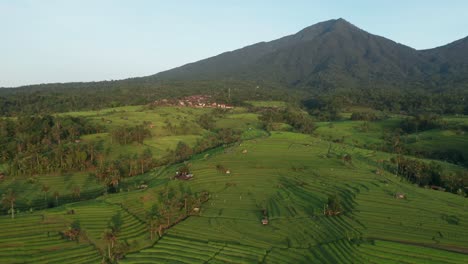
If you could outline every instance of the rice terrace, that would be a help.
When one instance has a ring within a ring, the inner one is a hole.
[[[30,85],[13,85],[0,89],[0,263],[331,263],[468,263],[468,102],[468,37],[433,49],[415,49],[369,33],[340,18],[317,23],[291,35],[271,41],[259,43],[145,77],[93,82],[61,82]],[[0,4],[0,10],[28,10],[37,4]],[[169,7],[162,4],[137,3],[135,9],[152,13],[150,7]],[[57,8],[71,15],[78,12],[60,4]],[[132,17],[127,9],[119,9],[125,16]],[[125,24],[110,17],[116,26]]]

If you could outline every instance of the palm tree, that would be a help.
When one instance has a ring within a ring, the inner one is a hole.
[[[49,186],[45,185],[43,185],[42,188],[42,192],[44,192],[44,201],[48,200],[47,199],[47,193],[49,192],[50,188]]]
[[[59,205],[58,200],[59,195],[60,195],[58,191],[55,191],[53,195],[54,195],[56,202],[56,206],[58,206]]]
[[[153,204],[150,211],[147,214],[148,223],[150,234],[151,241],[153,238],[154,234],[157,230],[158,225],[161,225],[159,219],[161,215],[157,204]]]
[[[192,194],[191,188],[188,185],[185,189],[184,185],[181,184],[179,187],[180,189],[180,191],[183,197],[184,206],[185,214],[188,214],[188,206],[189,200]]]
[[[107,243],[108,253],[108,258],[112,261],[111,248],[113,248],[115,243],[117,239],[116,235],[112,230],[108,229],[103,234],[103,238],[106,243]]]
[[[80,196],[80,188],[79,186],[75,186],[73,189],[73,195],[75,198],[79,198]]]
[[[113,186],[115,190],[116,188],[116,191],[119,184],[120,176],[115,174],[115,175],[112,176],[109,182],[109,184]]]
[[[10,208],[9,210],[11,213],[11,218],[14,219],[14,217],[15,207],[14,209],[16,198],[16,194],[10,189],[7,193],[2,195],[2,203],[5,208]]]

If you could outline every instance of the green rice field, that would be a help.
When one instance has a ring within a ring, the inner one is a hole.
[[[382,144],[382,127],[392,129],[398,121],[396,117],[371,123],[367,131],[360,131],[361,121],[344,121],[318,123],[314,135],[307,135],[286,131],[284,123],[278,131],[267,132],[261,129],[257,114],[250,113],[245,109],[237,109],[214,121],[217,128],[237,128],[243,130],[241,140],[235,144],[218,147],[193,156],[184,163],[194,175],[191,181],[177,181],[172,177],[181,164],[170,164],[153,169],[144,174],[124,179],[119,192],[114,194],[106,193],[105,186],[99,183],[85,171],[61,175],[37,175],[29,182],[21,178],[3,180],[0,184],[0,193],[10,189],[20,190],[16,201],[21,210],[13,220],[7,214],[0,216],[0,263],[100,263],[105,259],[107,247],[102,235],[116,213],[122,217],[122,228],[117,234],[117,241],[127,246],[127,254],[117,263],[383,263],[468,263],[468,200],[459,195],[416,186],[387,171],[376,173],[382,161],[388,162],[394,155],[365,147]],[[155,124],[151,138],[144,140],[144,146],[135,144],[120,146],[111,143],[108,133],[88,135],[81,139],[87,141],[103,140],[106,147],[110,148],[109,156],[140,152],[147,147],[151,148],[156,158],[160,158],[182,141],[192,146],[209,131],[199,126],[196,119],[208,109],[175,108],[167,107],[150,109],[142,106],[137,106],[65,114],[85,117],[108,127],[130,124],[141,124],[145,121]],[[210,196],[200,207],[199,212],[184,219],[151,240],[147,222],[147,212],[161,199],[160,192],[168,186],[174,188],[189,187],[193,193],[207,192]],[[412,135],[419,138],[412,143],[415,148],[451,147],[465,151],[468,147],[467,136],[444,130],[432,130]],[[336,195],[342,202],[342,212],[334,216],[324,215],[324,206],[331,195]],[[59,234],[78,221],[85,236],[78,241],[68,241]],[[186,122],[193,128],[179,135],[173,135],[163,127],[167,117],[176,125]],[[437,161],[446,173],[466,171],[466,167],[442,161]],[[282,107],[278,102],[251,102],[255,107]],[[49,209],[44,200],[55,201],[54,192],[60,193],[56,204]],[[343,162],[343,155],[351,155],[352,162]],[[268,225],[261,224],[265,213],[268,217]],[[72,191],[77,187],[81,190],[79,198]],[[41,189],[44,184],[51,187],[46,193]],[[396,193],[404,193],[404,199],[395,198]],[[342,143],[331,142],[336,138],[344,138]],[[141,189],[136,188],[143,183],[148,186]]]

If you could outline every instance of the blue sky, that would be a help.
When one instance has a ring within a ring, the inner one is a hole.
[[[389,1],[348,1],[242,0],[145,1],[141,0],[114,1],[102,0],[0,0],[0,87],[10,87],[38,83],[106,80],[148,75],[261,41],[267,41],[291,34],[318,22],[341,17],[371,33],[383,36],[417,49],[432,48],[468,36],[468,1],[397,0]]]

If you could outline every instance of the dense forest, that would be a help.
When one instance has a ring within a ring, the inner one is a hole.
[[[468,114],[467,90],[449,90],[435,93],[406,87],[401,89],[335,89],[326,91],[319,89],[286,89],[274,84],[261,84],[252,82],[240,81],[221,82],[215,81],[180,82],[170,82],[162,84],[150,84],[142,85],[138,82],[129,82],[123,85],[124,81],[112,83],[89,83],[58,85],[56,89],[48,90],[55,85],[47,85],[42,89],[0,89],[0,116],[17,116],[23,114],[48,114],[60,112],[97,109],[120,106],[148,104],[162,98],[178,98],[184,96],[196,94],[211,94],[215,100],[241,106],[245,100],[259,99],[264,100],[285,100],[305,108],[321,120],[333,120],[338,117],[337,113],[345,107],[356,105],[365,106],[392,113],[403,113],[410,114],[425,113],[446,114]]]
[[[92,124],[85,119],[77,117],[55,117],[48,115],[43,116],[19,116],[16,121],[9,119],[4,119],[0,120],[0,127],[2,151],[0,153],[0,157],[3,162],[9,162],[10,175],[30,175],[46,173],[57,173],[74,170],[82,170],[91,166],[95,163],[100,149],[99,144],[83,143],[79,142],[79,136],[87,134],[96,133],[103,129]]]

